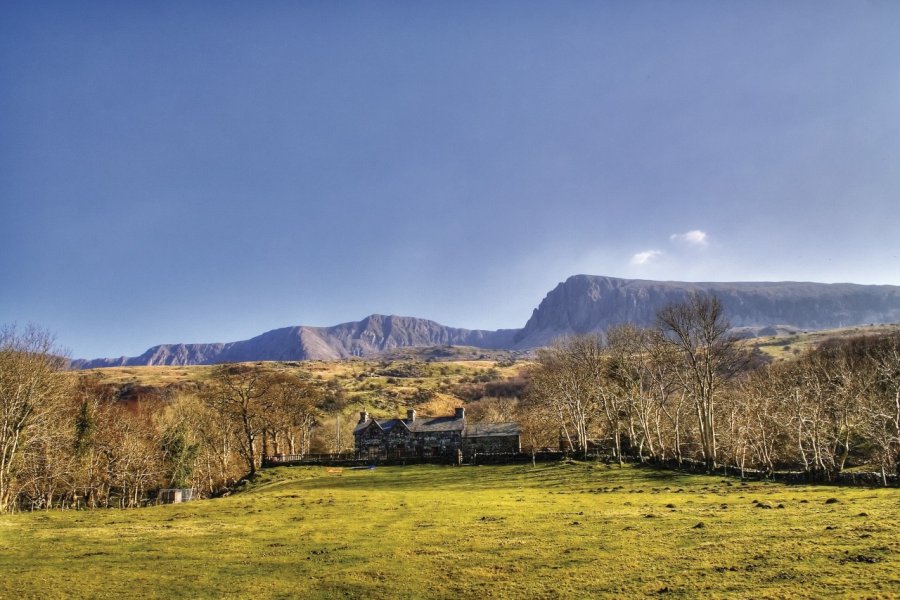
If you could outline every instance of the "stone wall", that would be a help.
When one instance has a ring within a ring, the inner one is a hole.
[[[473,437],[468,437],[463,439],[463,450],[466,457],[470,456],[475,453],[517,453],[521,451],[520,435],[510,435],[506,436],[494,435],[495,436]]]
[[[355,434],[356,440],[356,450],[362,456],[381,456],[386,452],[385,437],[382,431],[376,426],[371,426]]]
[[[389,458],[444,456],[455,457],[458,451],[462,446],[462,437],[460,431],[411,432],[404,427],[397,425],[388,432],[384,432],[376,426],[371,426],[356,434],[356,448],[359,456],[377,456]]]

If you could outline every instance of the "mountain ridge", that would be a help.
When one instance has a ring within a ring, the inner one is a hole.
[[[155,345],[139,356],[72,361],[72,368],[81,369],[121,366],[161,365],[196,365],[268,360],[287,361],[315,359],[333,360],[354,357],[370,357],[395,348],[451,345],[504,350],[526,350],[543,346],[560,336],[603,331],[616,324],[626,322],[644,326],[653,325],[658,310],[667,304],[683,301],[692,292],[716,293],[722,301],[732,326],[751,332],[756,328],[784,327],[805,330],[817,330],[872,323],[900,322],[900,286],[802,282],[688,282],[629,279],[581,274],[568,277],[547,294],[521,329],[473,330],[445,326],[434,321],[413,317],[373,314],[359,321],[351,321],[328,327],[294,326],[275,329],[246,340],[223,343],[187,344],[183,343]]]
[[[372,314],[359,321],[352,321],[328,327],[294,326],[275,329],[246,340],[224,343],[185,344],[164,344],[153,346],[137,357],[106,358],[72,361],[72,368],[83,369],[124,366],[182,365],[197,365],[267,360],[290,361],[315,359],[332,360],[354,357],[372,356],[394,348],[446,345],[472,346],[482,348],[506,347],[517,330],[485,331],[448,327],[427,319],[390,315]]]
[[[722,301],[732,327],[756,327],[787,326],[799,329],[820,330],[867,323],[884,323],[900,321],[900,286],[839,283],[829,284],[810,282],[687,282],[632,279],[587,275],[574,275],[558,285],[546,295],[515,339],[518,347],[539,347],[562,335],[602,331],[617,323],[628,322],[640,325],[653,325],[657,311],[667,304],[684,301],[691,292],[716,293]]]

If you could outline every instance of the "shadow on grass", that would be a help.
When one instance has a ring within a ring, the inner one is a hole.
[[[649,483],[674,484],[684,487],[703,484],[695,475],[656,469],[644,466],[610,466],[598,463],[563,462],[538,464],[535,468],[529,465],[482,466],[435,466],[431,465],[379,467],[374,470],[344,470],[337,472],[318,467],[306,467],[295,475],[290,466],[279,469],[275,481],[268,482],[256,489],[268,491],[292,488],[312,490],[347,490],[388,492],[415,489],[442,490],[457,492],[506,489],[513,490],[524,488],[578,492],[587,491],[599,485],[645,486]]]

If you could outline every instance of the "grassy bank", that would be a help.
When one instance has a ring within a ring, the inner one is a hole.
[[[267,471],[251,489],[224,499],[127,511],[56,512],[0,516],[0,597],[350,597],[390,598],[631,596],[657,594],[676,596],[817,597],[845,594],[877,596],[900,594],[900,495],[897,490],[789,486],[589,464],[556,464],[500,467],[402,467],[334,473],[320,468],[284,468]]]

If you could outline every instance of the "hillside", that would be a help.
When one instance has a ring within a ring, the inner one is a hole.
[[[357,410],[368,410],[381,417],[396,417],[413,406],[423,414],[443,414],[464,403],[486,397],[503,397],[520,396],[524,391],[526,371],[533,361],[529,355],[513,351],[493,351],[461,346],[435,346],[433,347],[397,348],[373,359],[354,358],[328,361],[250,361],[266,371],[281,371],[316,381],[323,386],[342,390],[342,413],[351,416]],[[71,377],[87,379],[108,389],[113,396],[125,400],[152,399],[170,399],[182,393],[193,393],[208,382],[213,365],[167,365],[145,366],[138,365],[79,370],[70,372]],[[820,331],[788,331],[773,335],[746,339],[742,343],[774,361],[792,360],[826,340],[899,332],[900,325],[872,325]]]
[[[745,340],[745,343],[752,345],[766,355],[775,360],[790,360],[819,345],[826,341],[851,338],[859,336],[874,336],[900,333],[900,324],[883,324],[877,325],[856,326],[818,331],[782,331],[775,335],[768,335]]]
[[[472,330],[450,327],[429,320],[412,317],[372,315],[362,320],[329,327],[294,326],[273,330],[247,340],[225,343],[165,344],[152,347],[140,356],[72,361],[72,367],[78,369],[146,365],[203,365],[232,362],[267,361],[331,360],[355,357],[374,357],[404,349],[443,346],[466,346],[480,349],[528,351],[545,345],[560,336],[603,331],[614,325],[627,322],[642,326],[654,325],[657,310],[668,304],[682,301],[692,292],[714,293],[722,299],[728,319],[743,335],[764,336],[780,331],[801,331],[900,322],[900,286],[782,282],[689,283],[621,279],[612,277],[576,275],[561,283],[545,297],[522,329],[491,330]]]
[[[380,417],[394,417],[404,414],[407,408],[415,407],[424,415],[446,414],[465,401],[476,400],[484,396],[520,396],[524,390],[522,372],[530,363],[507,358],[502,360],[478,360],[471,356],[442,361],[400,357],[389,360],[352,359],[336,361],[277,361],[252,363],[266,372],[285,372],[315,382],[321,388],[339,394],[332,409],[351,417],[359,410],[367,410]],[[178,366],[159,365],[119,367],[73,371],[70,376],[85,380],[108,390],[112,396],[121,400],[169,400],[181,394],[192,394],[208,383],[214,367],[210,365]]]

